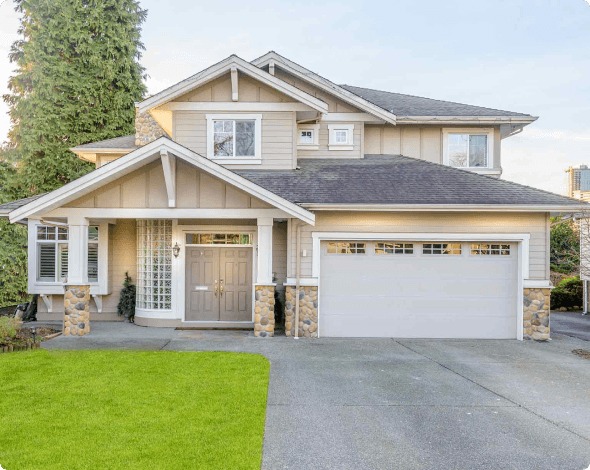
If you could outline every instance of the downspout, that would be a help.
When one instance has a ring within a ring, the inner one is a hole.
[[[300,302],[300,285],[301,263],[300,254],[301,256],[301,221],[298,221],[297,227],[296,242],[296,288],[295,311],[295,333],[294,338],[298,339],[299,318]]]

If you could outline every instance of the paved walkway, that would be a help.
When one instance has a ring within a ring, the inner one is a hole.
[[[283,337],[255,339],[250,332],[204,331],[177,331],[170,329],[150,329],[121,324],[93,323],[91,336],[81,338],[59,337],[43,345],[50,349],[106,348],[195,351],[204,350],[244,351],[263,354],[272,361],[263,460],[264,470],[363,469],[423,469],[484,470],[488,469],[581,470],[590,466],[590,361],[571,354],[571,349],[590,348],[590,343],[557,334],[549,343],[505,341],[358,339],[295,340]]]
[[[582,315],[581,312],[562,312],[552,311],[550,316],[551,320],[551,331],[554,333],[562,334],[576,338],[582,339],[586,341],[590,341],[590,315]]]

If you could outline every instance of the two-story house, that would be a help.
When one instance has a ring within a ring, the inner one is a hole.
[[[116,306],[126,271],[137,285],[136,325],[159,327],[193,327],[253,328],[256,336],[274,335],[275,290],[284,304],[286,336],[324,337],[549,338],[549,213],[577,211],[579,201],[502,180],[502,142],[537,119],[529,115],[336,84],[272,51],[250,63],[234,55],[163,91],[136,104],[136,134],[72,148],[80,158],[96,164],[96,170],[48,194],[0,206],[0,214],[29,226],[29,292],[40,294],[39,319],[65,319],[65,335],[83,335],[89,331],[88,312],[93,320],[116,320]]]

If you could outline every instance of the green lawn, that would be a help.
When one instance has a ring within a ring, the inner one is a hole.
[[[6,470],[45,469],[131,470],[136,469],[260,469],[261,461],[269,370],[269,363],[263,356],[234,353],[91,351],[50,351],[39,350],[0,355],[0,466]]]

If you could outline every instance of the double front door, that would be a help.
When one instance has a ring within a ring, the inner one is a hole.
[[[186,251],[186,321],[252,321],[252,247],[188,247]]]

